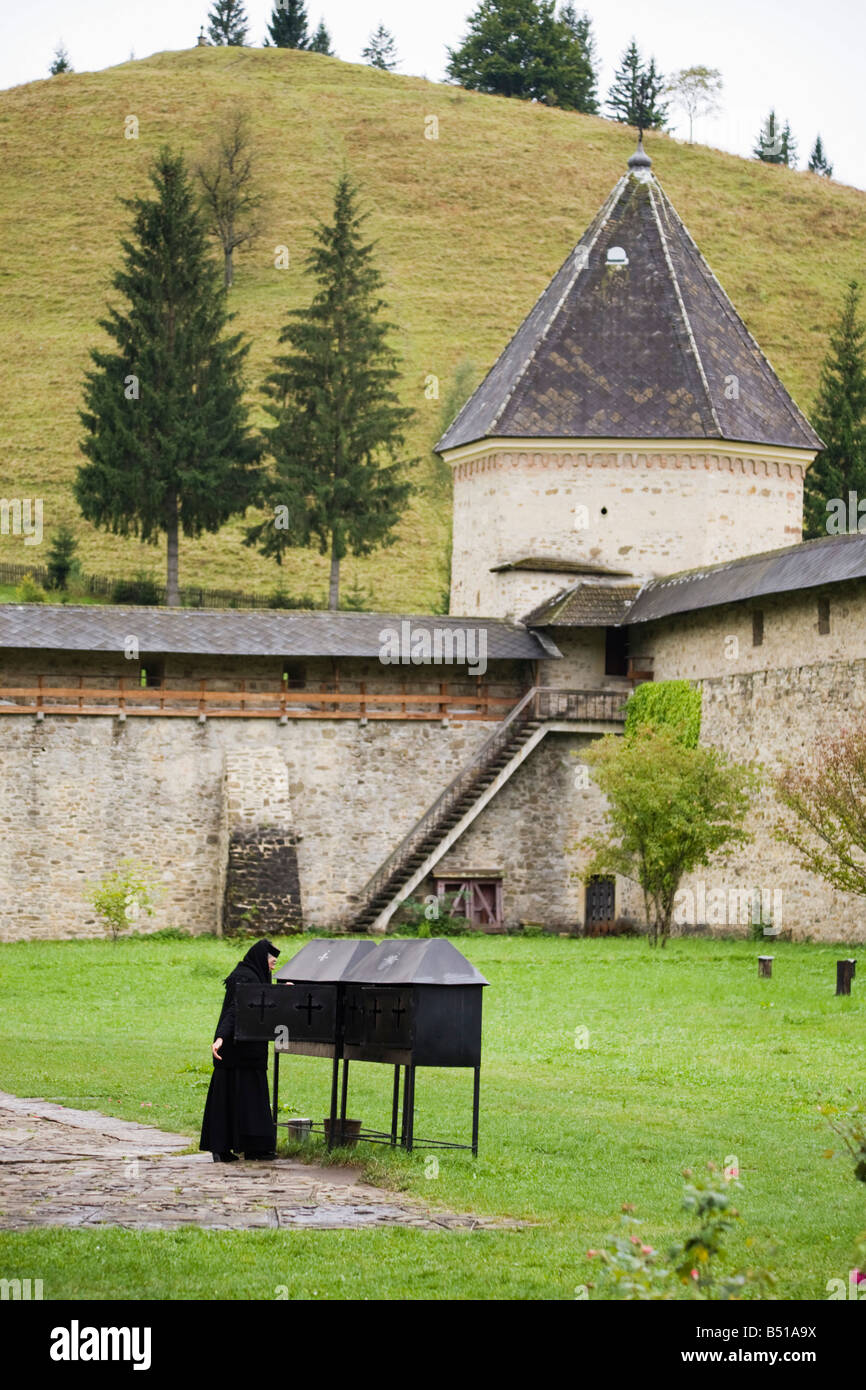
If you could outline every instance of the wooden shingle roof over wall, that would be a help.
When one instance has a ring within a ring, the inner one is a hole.
[[[435,447],[442,452],[488,438],[618,438],[663,440],[710,439],[817,450],[823,445],[744,325],[642,156],[632,158],[630,172],[624,176],[472,397]],[[628,264],[608,264],[611,248],[623,249]]]

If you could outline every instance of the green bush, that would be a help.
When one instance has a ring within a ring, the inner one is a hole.
[[[16,589],[16,601],[20,603],[42,603],[46,601],[46,594],[42,587],[38,584],[32,574],[28,573],[23,576]]]
[[[658,682],[644,682],[635,689],[627,703],[624,734],[628,739],[642,727],[667,728],[676,732],[678,741],[686,747],[696,748],[699,740],[701,721],[701,693],[686,679]]]
[[[159,587],[151,577],[140,572],[131,580],[122,579],[115,582],[111,592],[111,603],[116,604],[151,606],[158,606],[161,598]]]

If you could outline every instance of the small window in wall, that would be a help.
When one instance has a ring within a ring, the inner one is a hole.
[[[164,684],[165,674],[165,661],[161,658],[146,656],[142,658],[140,669],[140,684],[142,688],[159,688]]]
[[[290,662],[285,662],[283,668],[282,680],[284,687],[290,690],[301,690],[305,688],[305,670],[302,664]]]
[[[756,647],[762,645],[764,638],[764,615],[763,610],[754,610],[752,614],[752,645]]]
[[[605,639],[605,675],[612,676],[626,676],[628,672],[627,639],[627,629],[622,627],[607,627]]]
[[[818,598],[818,631],[819,635],[826,635],[830,633],[830,602],[829,598]]]

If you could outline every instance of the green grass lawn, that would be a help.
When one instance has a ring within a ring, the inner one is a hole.
[[[862,1095],[865,1005],[859,980],[850,999],[834,997],[836,947],[774,942],[774,979],[757,979],[758,943],[681,939],[653,953],[642,940],[477,937],[456,942],[486,976],[480,1156],[440,1150],[435,1178],[423,1142],[412,1156],[364,1144],[353,1155],[372,1179],[456,1209],[520,1217],[535,1223],[524,1230],[451,1234],[392,1229],[366,1232],[45,1231],[0,1236],[0,1268],[6,1277],[42,1277],[48,1298],[273,1298],[279,1285],[292,1297],[413,1298],[574,1298],[576,1286],[591,1282],[597,1269],[585,1252],[617,1228],[623,1202],[634,1203],[647,1241],[662,1247],[685,1233],[681,1169],[737,1157],[743,1230],[730,1243],[730,1261],[768,1264],[778,1274],[778,1298],[824,1299],[829,1278],[846,1278],[866,1219],[866,1187],[855,1180],[848,1155],[823,1156],[834,1141],[816,1107],[820,1097],[844,1102],[849,1086]],[[240,942],[142,939],[3,944],[0,948],[0,1088],[182,1131],[197,1145],[222,978],[244,949]],[[471,1072],[419,1072],[415,1133],[430,1137],[469,1137]],[[284,1112],[322,1117],[327,1111],[329,1064],[318,1059],[286,1058],[281,1072]],[[353,1064],[350,1111],[366,1123],[384,1129],[389,1115],[391,1068]],[[577,1028],[588,1029],[588,1047],[575,1047]],[[284,960],[298,943],[286,940]]]

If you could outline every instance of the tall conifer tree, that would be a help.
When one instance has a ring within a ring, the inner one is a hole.
[[[248,26],[243,0],[215,0],[208,17],[208,30],[211,42],[217,46],[243,46],[246,42]]]
[[[397,457],[404,443],[404,430],[413,412],[401,406],[393,387],[399,374],[387,339],[391,326],[380,317],[385,305],[378,294],[384,281],[372,261],[373,246],[362,240],[363,215],[357,211],[357,191],[345,173],[336,186],[333,223],[321,226],[306,263],[319,285],[309,308],[292,311],[278,341],[288,344],[291,351],[277,358],[264,386],[268,410],[276,424],[266,431],[275,468],[265,494],[274,517],[248,530],[246,542],[281,563],[287,549],[317,544],[321,554],[330,554],[329,608],[338,608],[340,565],[346,554],[363,555],[394,542],[394,530],[411,490]]]
[[[820,133],[818,134],[808,163],[809,171],[826,177],[831,178],[833,173],[833,167],[826,158]]]
[[[242,367],[248,348],[239,335],[223,336],[228,316],[219,272],[207,252],[207,237],[182,157],[163,147],[149,175],[156,197],[123,200],[133,213],[131,237],[123,239],[124,268],[115,273],[112,284],[127,300],[126,308],[112,307],[101,325],[117,345],[117,351],[91,350],[95,370],[87,373],[81,417],[87,433],[80,446],[89,461],[78,469],[74,494],[84,517],[100,527],[155,543],[161,534],[167,537],[167,587],[169,604],[178,604],[178,537],[217,531],[229,518],[250,506],[259,486],[261,445],[250,433],[243,397]]]
[[[665,78],[656,68],[654,57],[650,61],[649,68],[645,64],[633,38],[621,59],[607,98],[607,106],[616,120],[643,130],[662,129],[668,116],[668,104],[661,99],[665,88]]]
[[[336,56],[331,45],[331,37],[325,25],[324,20],[320,20],[318,27],[309,45],[309,50],[327,56]]]
[[[304,0],[277,0],[268,27],[270,38],[265,40],[266,46],[274,46],[295,49],[304,49],[309,48],[308,17]]]
[[[847,522],[841,529],[857,529],[856,507],[852,516],[849,506],[849,492],[856,493],[858,504],[866,501],[866,326],[859,318],[861,290],[856,280],[848,285],[838,322],[830,333],[829,348],[822,367],[816,403],[811,418],[815,429],[826,445],[806,474],[804,505],[804,532],[807,539],[828,534],[828,523],[842,510]],[[827,508],[835,500],[837,508]]]

